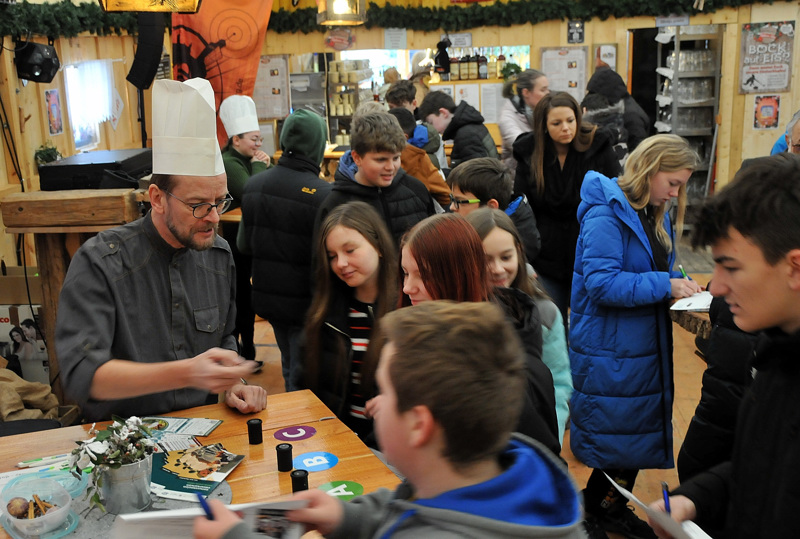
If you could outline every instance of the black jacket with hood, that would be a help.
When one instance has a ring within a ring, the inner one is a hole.
[[[627,143],[628,151],[631,152],[637,147],[639,143],[650,135],[650,119],[647,114],[628,92],[625,84],[620,75],[608,68],[599,68],[587,83],[587,92],[600,94],[607,98],[610,105],[614,105],[621,100],[624,106],[623,116],[625,129],[628,133]]]
[[[253,309],[260,316],[275,324],[302,325],[311,300],[311,274],[312,244],[315,218],[319,207],[331,190],[331,185],[318,177],[326,139],[325,124],[312,112],[300,110],[287,117],[281,133],[281,146],[283,153],[276,166],[252,177],[246,185],[242,202],[242,219],[238,243],[243,252],[252,254]]]
[[[453,140],[453,146],[450,158],[450,165],[451,169],[468,160],[483,157],[499,158],[496,145],[491,135],[484,124],[484,119],[480,112],[463,100],[456,108],[449,124],[442,134],[444,140]]]
[[[355,180],[356,167],[349,150],[340,159],[331,193],[325,200],[318,213],[315,231],[319,229],[327,214],[334,208],[342,204],[353,201],[363,201],[374,207],[383,218],[397,245],[405,232],[417,223],[435,212],[432,198],[424,184],[417,179],[408,175],[401,167],[389,187],[364,186]]]

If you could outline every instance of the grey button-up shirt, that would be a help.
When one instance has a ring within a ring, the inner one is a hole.
[[[112,413],[122,416],[159,414],[204,404],[209,395],[205,390],[187,388],[120,400],[98,401],[88,397],[95,370],[112,358],[148,363],[178,360],[193,357],[215,346],[237,350],[233,333],[235,322],[235,273],[233,259],[227,241],[217,237],[212,248],[204,251],[173,248],[160,237],[149,214],[134,222],[101,232],[82,246],[72,258],[60,296],[56,328],[56,348],[66,394],[79,402],[88,421],[110,419]]]

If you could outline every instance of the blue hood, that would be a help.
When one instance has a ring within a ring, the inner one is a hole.
[[[571,479],[559,465],[543,449],[512,439],[503,457],[513,459],[513,463],[500,475],[484,483],[447,492],[432,499],[419,499],[414,504],[435,509],[454,510],[491,520],[526,526],[558,527],[571,525],[581,518],[580,501]]]
[[[340,159],[338,164],[337,175],[340,175],[355,182],[355,175],[358,169],[357,165],[354,162],[351,154],[351,150],[347,150]]]

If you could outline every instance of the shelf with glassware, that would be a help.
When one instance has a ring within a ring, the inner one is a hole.
[[[371,82],[373,72],[369,67],[369,60],[342,60],[329,63],[327,87],[329,108],[328,112],[330,131],[330,140],[340,146],[349,146],[349,133],[353,115],[359,104],[368,101],[373,101],[374,97]]]
[[[708,195],[712,185],[716,149],[715,142],[716,119],[719,107],[720,72],[722,43],[722,28],[718,25],[699,25],[662,28],[656,38],[660,65],[656,70],[657,84],[660,93],[656,96],[658,116],[655,126],[659,133],[673,133],[686,138],[701,158],[701,164],[694,172],[687,186],[687,197],[690,204],[699,202]]]

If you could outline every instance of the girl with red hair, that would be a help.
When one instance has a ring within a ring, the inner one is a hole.
[[[460,214],[436,214],[418,223],[404,237],[401,243],[402,294],[400,302],[401,306],[414,305],[430,300],[478,301],[493,301],[502,308],[520,337],[526,352],[527,378],[526,397],[517,430],[541,442],[556,454],[560,453],[556,416],[553,378],[548,368],[542,361],[542,331],[538,311],[532,299],[521,291],[511,288],[491,288],[482,241],[474,228]]]

